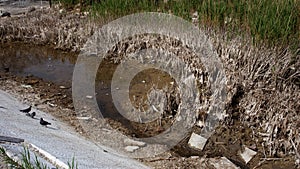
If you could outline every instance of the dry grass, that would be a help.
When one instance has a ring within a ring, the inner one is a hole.
[[[237,96],[236,93],[239,93],[240,100],[236,101],[232,97],[230,103],[238,104],[239,121],[253,129],[254,135],[258,138],[263,136],[265,151],[265,155],[269,157],[288,155],[295,155],[300,149],[300,137],[299,133],[300,121],[300,103],[299,105],[300,94],[299,90],[300,84],[300,62],[299,47],[296,53],[291,53],[287,48],[268,48],[263,46],[255,47],[250,43],[237,37],[231,41],[227,41],[224,34],[210,32],[210,38],[214,41],[218,55],[223,60],[228,82],[228,92],[233,96]]]
[[[58,8],[50,9],[44,9],[35,11],[26,15],[9,18],[5,18],[0,20],[0,42],[10,42],[21,41],[26,43],[30,43],[42,45],[48,45],[52,46],[57,49],[66,50],[79,51],[81,46],[85,43],[86,39],[92,35],[94,27],[94,25],[86,19],[88,17],[83,14],[78,12],[74,12],[66,16],[66,12],[63,10],[59,13]]]

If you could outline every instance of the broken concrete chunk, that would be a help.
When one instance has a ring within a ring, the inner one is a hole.
[[[139,146],[126,146],[125,149],[127,152],[133,152],[138,149],[139,149]]]
[[[254,156],[258,153],[244,146],[245,150],[241,153],[240,154],[240,155],[246,163],[247,164],[253,157]]]
[[[202,150],[204,147],[207,141],[207,139],[197,134],[193,133],[192,134],[190,138],[188,143],[190,147]]]
[[[146,145],[147,144],[143,142],[130,139],[128,139],[128,138],[124,140],[124,143],[125,145],[138,146],[142,147]]]

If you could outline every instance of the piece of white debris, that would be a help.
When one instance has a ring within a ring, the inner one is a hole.
[[[77,117],[78,120],[87,120],[91,119],[91,116],[87,117]]]
[[[247,164],[253,157],[254,156],[258,153],[256,152],[245,146],[244,145],[244,150],[241,154],[240,152],[240,155],[246,163]]]
[[[91,99],[93,98],[93,96],[87,95],[86,98]]]
[[[127,138],[128,139],[124,139],[124,144],[127,145],[134,146],[138,146],[142,147],[146,145],[146,143],[141,141],[138,141]]]
[[[133,152],[138,149],[139,149],[139,146],[126,146],[125,149],[127,152]]]
[[[195,133],[192,133],[191,137],[190,138],[188,143],[190,147],[202,150],[204,147],[207,141],[207,139]]]
[[[26,88],[32,88],[32,86],[30,85],[23,85],[22,83],[21,87]]]
[[[60,89],[67,89],[67,87],[63,86],[59,86]]]
[[[48,102],[46,103],[51,107],[56,107],[58,105]]]

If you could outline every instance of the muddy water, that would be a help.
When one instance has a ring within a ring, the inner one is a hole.
[[[76,63],[77,55],[76,53],[69,53],[56,50],[48,47],[42,46],[37,46],[27,45],[15,43],[16,44],[0,44],[0,71],[10,72],[16,75],[23,76],[34,76],[43,79],[44,81],[48,81],[53,82],[60,85],[66,85],[71,86],[72,75],[75,63]]]
[[[131,135],[133,134],[137,137],[150,137],[158,134],[162,132],[166,129],[170,127],[171,123],[171,119],[164,118],[160,121],[156,120],[146,123],[139,123],[131,121],[125,118],[119,113],[114,104],[114,101],[111,94],[111,90],[124,90],[122,89],[111,89],[111,80],[118,65],[111,63],[114,61],[104,59],[100,65],[97,73],[96,80],[96,88],[95,90],[97,94],[96,97],[100,111],[101,111],[104,118],[109,118],[119,122],[128,129],[125,133]],[[129,98],[131,103],[135,109],[140,110],[139,112],[145,111],[149,109],[149,104],[147,104],[147,96],[153,89],[153,87],[160,90],[166,88],[169,90],[165,92],[170,92],[172,84],[177,85],[174,79],[170,75],[165,72],[155,69],[147,69],[140,72],[134,77],[130,83],[129,88]],[[174,114],[174,112],[166,111],[167,114]],[[174,110],[179,107],[175,105]],[[110,126],[114,126],[112,122]],[[117,128],[120,126],[115,126]]]
[[[44,81],[52,82],[58,85],[63,85],[69,87],[72,85],[72,75],[78,54],[56,50],[52,48],[44,46],[39,46],[27,45],[16,43],[10,44],[0,44],[0,71],[9,72],[18,76],[31,76],[40,78]],[[105,118],[108,118],[116,120],[120,122],[127,127],[134,130],[141,127],[142,132],[134,133],[138,135],[144,136],[144,127],[137,124],[133,124],[129,121],[119,114],[114,105],[111,95],[111,80],[117,65],[112,63],[110,60],[104,60],[99,67],[97,75],[95,92],[97,93],[97,99],[98,105]],[[133,105],[137,108],[140,103],[145,103],[147,94],[152,86],[156,86],[161,89],[166,85],[170,85],[173,80],[169,75],[154,69],[152,70],[148,70],[140,73],[132,80],[130,90],[130,98]],[[157,122],[153,122],[152,126],[155,128],[159,127]],[[145,135],[149,136],[153,134],[157,134],[157,132],[152,133],[151,132]],[[142,105],[143,109],[147,109],[147,105]],[[134,97],[137,99],[134,101]],[[164,126],[167,128],[168,125]]]

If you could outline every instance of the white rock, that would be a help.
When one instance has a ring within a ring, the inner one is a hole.
[[[56,107],[58,105],[48,102],[46,103],[51,107]]]
[[[22,83],[21,87],[26,88],[32,88],[32,86],[30,85],[23,85]]]
[[[91,99],[93,98],[93,96],[87,95],[86,98]]]
[[[91,117],[77,117],[78,120],[87,120],[91,119]]]
[[[59,12],[60,13],[64,13],[66,11],[64,9],[60,9]]]
[[[192,133],[192,134],[188,143],[190,147],[202,150],[204,147],[207,141],[207,139],[195,133]]]
[[[59,86],[60,89],[66,89],[68,87],[63,86]]]
[[[240,155],[246,163],[247,164],[253,157],[254,156],[258,153],[244,146],[245,150],[241,153],[240,154]]]
[[[300,159],[297,159],[295,162],[296,165],[299,165],[300,163]]]
[[[140,146],[141,147],[146,145],[147,144],[143,142],[130,139],[129,140],[128,138],[124,140],[124,144],[126,145],[135,146]]]
[[[220,157],[222,158],[210,158],[208,161],[208,163],[217,169],[239,169],[239,167],[235,166],[232,162],[225,157]]]
[[[138,149],[140,148],[137,146],[127,146],[126,145],[125,150],[129,152],[133,152]]]

